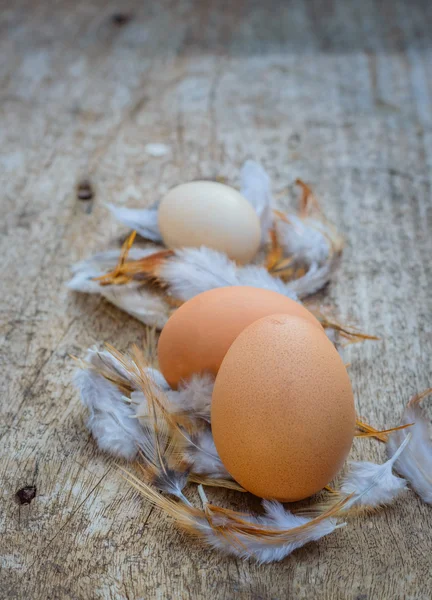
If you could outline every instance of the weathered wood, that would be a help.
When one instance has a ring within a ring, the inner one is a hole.
[[[432,50],[431,45],[432,11],[430,3],[396,1],[330,2],[201,2],[177,1],[108,3],[102,0],[53,3],[25,0],[5,3],[0,15],[0,107],[3,119],[0,134],[3,281],[1,306],[3,347],[1,391],[1,597],[42,599],[235,598],[373,599],[431,598],[432,510],[411,494],[384,512],[354,520],[345,529],[298,551],[281,563],[263,567],[220,556],[195,544],[168,524],[166,517],[140,499],[121,478],[112,461],[98,452],[84,427],[84,415],[71,382],[74,365],[69,354],[80,355],[92,344],[106,339],[122,349],[142,338],[143,326],[97,298],[70,295],[65,288],[71,262],[116,242],[126,232],[113,222],[103,204],[109,200],[134,206],[152,202],[169,186],[192,178],[222,176],[237,185],[239,167],[248,156],[262,161],[273,178],[276,193],[299,176],[313,185],[327,213],[347,236],[348,245],[326,298],[339,314],[384,339],[346,350],[359,412],[378,427],[395,424],[408,397],[430,385],[432,372],[431,279]],[[383,459],[382,448],[365,439],[355,445],[354,456]],[[148,142],[163,142],[171,148],[169,155],[154,159],[142,149]],[[19,505],[14,494],[24,486],[36,486],[36,498]],[[253,506],[245,497],[214,491],[215,500]],[[77,184],[89,179],[94,197],[77,199]]]

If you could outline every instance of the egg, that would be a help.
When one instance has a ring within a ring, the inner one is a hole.
[[[211,419],[214,441],[221,460],[232,477],[247,490],[258,496],[283,501],[297,501],[316,493],[332,480],[344,463],[352,444],[355,427],[355,412],[352,390],[346,369],[338,353],[323,331],[318,328],[309,320],[290,315],[271,315],[256,321],[243,330],[228,350],[217,375],[212,398]]]
[[[186,380],[196,373],[208,372],[216,375],[226,353],[231,345],[244,328],[262,317],[276,313],[286,313],[304,318],[319,330],[324,331],[317,319],[302,305],[276,292],[249,286],[230,286],[207,291],[196,296],[185,303],[172,315],[162,330],[158,345],[158,358],[161,371],[172,388],[176,388],[181,380]]]
[[[163,241],[167,247],[172,248],[205,246],[225,253],[232,259],[242,263],[251,261],[259,249],[261,238],[261,227],[257,214],[249,203],[238,191],[221,183],[206,181],[195,181],[176,186],[165,195],[160,204],[158,212],[158,222]]]

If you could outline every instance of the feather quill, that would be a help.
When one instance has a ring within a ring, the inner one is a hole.
[[[432,392],[432,388],[412,398],[403,414],[402,424],[414,423],[408,430],[404,429],[395,432],[390,436],[386,446],[388,455],[393,459],[397,454],[397,446],[405,441],[408,435],[412,436],[411,441],[405,453],[395,459],[395,468],[410,484],[412,488],[425,503],[432,504],[432,443],[429,424],[420,406],[420,401]]]

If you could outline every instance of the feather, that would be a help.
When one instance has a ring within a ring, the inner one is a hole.
[[[351,501],[347,504],[347,508],[355,505],[358,506],[374,508],[384,504],[388,504],[406,490],[406,481],[392,474],[393,466],[405,449],[410,440],[409,434],[391,458],[383,464],[379,465],[369,462],[350,462],[350,469],[341,486],[341,492],[344,494],[353,494]]]
[[[211,401],[214,384],[214,377],[206,373],[204,374],[195,374],[187,381],[182,383],[177,391],[167,391],[167,397],[171,405],[177,413],[184,413],[194,418],[202,419],[210,423],[210,415]]]
[[[171,315],[173,310],[166,302],[161,294],[153,291],[147,287],[139,284],[137,281],[120,286],[106,286],[100,287],[100,292],[103,297],[114,305],[138,320],[151,327],[162,329]]]
[[[171,414],[186,415],[192,419],[205,420],[208,424],[210,421],[210,410],[211,400],[214,384],[214,377],[209,374],[195,374],[187,382],[182,382],[177,390],[172,390],[161,373],[156,369],[151,369],[147,368],[146,373],[160,390],[164,391],[167,401],[166,403],[167,409]],[[148,405],[143,393],[134,391],[130,396],[134,403],[140,405],[137,411],[137,417],[145,416],[148,412]]]
[[[210,477],[206,475],[201,475],[192,472],[189,476],[188,481],[199,484],[204,486],[224,488],[244,493],[248,492],[245,489],[232,479],[225,479],[221,477],[216,478]]]
[[[413,489],[425,503],[432,504],[432,443],[429,424],[420,406],[420,401],[432,392],[432,388],[412,398],[405,410],[402,419],[402,424],[414,423],[408,430],[404,429],[397,431],[390,435],[386,446],[388,455],[395,461],[395,468],[409,483]],[[406,452],[397,457],[397,446],[405,441],[410,434],[411,440]]]
[[[203,475],[216,479],[219,478],[232,479],[222,462],[217,452],[210,429],[204,429],[195,433],[191,438],[191,443],[188,444],[185,452],[187,460],[191,463],[191,471],[196,474]]]
[[[253,559],[262,564],[279,561],[293,552],[311,541],[315,541],[344,525],[336,520],[347,501],[343,500],[312,518],[292,514],[284,509],[280,503],[264,501],[264,515],[259,517],[221,508],[209,503],[200,485],[199,491],[203,504],[203,509],[194,508],[190,503],[177,502],[163,496],[150,486],[130,473],[125,473],[125,479],[146,498],[173,518],[178,526],[208,545],[225,553],[245,559]]]
[[[261,223],[262,235],[262,244],[268,243],[269,238],[269,232],[272,227],[273,221],[273,201],[271,191],[271,182],[269,176],[260,164],[252,160],[247,160],[244,164],[241,170],[241,193],[249,202],[254,208]]]
[[[160,488],[173,493],[172,481],[178,471],[178,481],[183,483],[186,478],[183,467],[175,470],[170,462],[175,453],[181,465],[189,464],[197,474],[230,479],[217,454],[209,427],[198,429],[191,434],[181,433],[179,427],[171,416],[178,414],[190,414],[195,406],[202,416],[193,418],[209,418],[209,406],[213,381],[209,376],[198,377],[177,392],[170,391],[172,395],[179,394],[176,405],[169,401],[169,385],[157,369],[148,367],[144,355],[136,350],[133,357],[127,357],[112,348],[102,351],[91,349],[83,363],[84,369],[77,373],[76,383],[81,392],[82,402],[92,411],[88,426],[100,448],[115,456],[121,456],[130,460],[134,459],[139,449],[147,463],[153,479]],[[158,448],[163,447],[172,453],[162,461]],[[131,402],[125,402],[123,395],[126,390]],[[200,397],[199,390],[204,390],[207,397]]]
[[[100,449],[105,451],[113,456],[131,460],[135,458],[139,446],[143,441],[143,431],[139,423],[134,417],[134,409],[123,401],[123,396],[120,390],[101,375],[100,375],[90,369],[86,370],[80,370],[75,374],[74,383],[80,393],[82,403],[91,412],[87,422],[87,427],[95,439]]]
[[[272,277],[264,267],[254,266],[239,267],[224,254],[204,247],[199,248],[186,248],[175,251],[174,256],[165,261],[159,268],[160,277],[167,283],[172,294],[180,300],[185,301],[204,291],[220,287],[243,285],[248,285],[276,291],[296,300],[296,297],[290,287],[279,279]]]
[[[331,242],[328,235],[325,235],[322,230],[324,226],[321,222],[315,219],[311,219],[305,220],[293,214],[289,214],[286,219],[277,219],[275,224],[278,240],[286,255],[295,257],[296,262],[310,266],[314,264],[322,265],[328,260],[331,250]]]
[[[136,388],[142,393],[145,399],[147,410],[144,416],[136,420],[143,433],[139,441],[139,456],[142,460],[137,464],[148,481],[158,489],[175,496],[185,501],[182,491],[187,482],[190,466],[182,449],[186,442],[185,438],[176,422],[170,417],[170,412],[165,404],[165,395],[154,383],[149,374],[147,362],[142,352],[134,345],[131,356],[126,356],[116,352],[115,356],[129,372]]]
[[[76,373],[74,382],[80,393],[83,405],[87,407],[90,413],[87,426],[100,448],[113,456],[133,460],[136,456],[139,449],[145,448],[148,443],[149,432],[144,430],[141,423],[136,419],[136,406],[125,401],[124,392],[132,397],[143,392],[130,391],[137,388],[137,381],[121,360],[115,355],[116,351],[102,350],[93,347],[88,352],[80,370]],[[146,376],[158,386],[168,386],[165,380],[157,369],[147,367]]]
[[[154,242],[162,243],[162,238],[159,230],[158,221],[158,208],[134,209],[123,207],[118,207],[112,204],[108,204],[107,206],[115,218],[123,224],[133,230],[137,231],[143,238],[151,240]]]
[[[130,391],[136,389],[136,381],[124,364],[119,358],[119,353],[107,343],[104,350],[99,350],[97,346],[90,348],[81,366],[85,369],[92,369],[109,381],[113,383],[123,391]],[[145,371],[147,375],[154,383],[158,387],[163,390],[170,389],[169,385],[159,370],[153,367],[146,367]],[[153,333],[150,329],[145,338],[145,347],[143,352],[150,353],[156,353],[155,341],[153,338]],[[153,358],[149,357],[148,364],[151,364],[154,359],[154,355]]]
[[[118,263],[122,254],[122,249],[110,250],[96,254],[91,257],[79,262],[72,266],[73,277],[67,284],[68,288],[74,291],[89,293],[101,293],[101,287],[99,283],[96,279],[110,271],[114,270]],[[128,253],[129,260],[138,260],[155,253],[155,248],[150,248],[144,249],[136,247],[131,247]]]
[[[321,290],[329,283],[333,266],[331,262],[328,262],[321,266],[315,263],[312,264],[306,274],[296,279],[290,281],[288,285],[294,297],[296,296],[302,299],[314,294]]]
[[[169,390],[165,391],[163,403],[167,412],[174,417],[187,415],[189,425],[195,421],[210,422],[210,412],[211,398],[215,379],[210,375],[205,375],[196,375],[189,381],[181,386],[177,391]],[[215,479],[217,478],[232,479],[219,457],[214,442],[210,428],[207,424],[203,426],[192,427],[192,432],[184,433],[183,439],[182,450],[184,460],[190,464],[192,473]],[[150,413],[150,407],[148,401],[148,395],[140,391],[131,393],[131,399],[138,404],[136,414],[142,424],[148,424]],[[154,424],[150,418],[150,427]]]
[[[343,524],[338,524],[336,519],[330,517],[313,523],[314,519],[295,515],[284,509],[282,505],[276,507],[276,503],[263,503],[266,514],[261,517],[248,516],[244,520],[244,524],[240,526],[229,522],[217,523],[205,532],[205,540],[209,545],[229,555],[233,555],[243,559],[253,559],[261,564],[280,561],[297,549],[312,541],[316,541],[333,532]]]
[[[101,285],[97,278],[105,276],[107,272],[114,271],[122,254],[120,250],[111,250],[94,256],[73,266],[73,277],[67,284],[70,289],[77,292],[98,293],[114,305],[146,324],[161,329],[165,324],[171,314],[172,309],[164,299],[162,294],[147,287],[138,281],[132,281],[123,285]],[[155,253],[155,249],[146,249],[130,248],[128,258],[132,260],[138,260],[151,255]]]

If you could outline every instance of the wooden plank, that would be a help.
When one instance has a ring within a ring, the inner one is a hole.
[[[431,4],[402,1],[223,3],[176,1],[107,3],[101,0],[50,3],[21,1],[5,4],[0,16],[0,107],[3,119],[0,141],[3,279],[1,305],[2,362],[0,444],[2,598],[274,598],[361,599],[430,598],[431,581],[432,512],[411,494],[382,513],[353,520],[344,530],[302,549],[279,564],[262,567],[218,555],[191,542],[133,492],[120,477],[112,461],[98,452],[84,427],[84,415],[71,382],[74,366],[69,354],[80,355],[94,342],[107,340],[122,348],[142,339],[143,326],[97,298],[71,295],[65,288],[71,262],[118,242],[126,231],[113,223],[104,205],[108,200],[133,206],[149,204],[173,184],[193,178],[221,175],[237,185],[239,168],[247,156],[263,161],[278,193],[299,176],[313,185],[325,210],[346,235],[348,243],[339,269],[324,299],[339,315],[384,338],[380,341],[346,349],[359,412],[379,427],[395,424],[408,397],[430,385],[432,369],[431,302],[431,235],[432,96]],[[382,448],[365,440],[356,443],[353,456],[382,460]],[[214,500],[252,509],[256,502],[217,490],[211,493]],[[90,201],[76,200],[76,183],[86,176],[96,192]],[[154,159],[143,151],[148,142],[163,142],[170,147],[169,155]],[[35,485],[36,497],[27,505],[16,504],[16,490]]]

